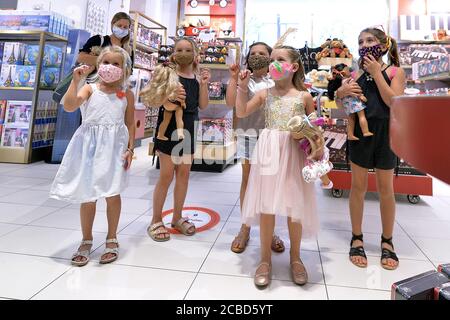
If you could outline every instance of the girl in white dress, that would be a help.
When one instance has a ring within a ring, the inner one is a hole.
[[[116,237],[121,208],[121,202],[120,193],[127,187],[127,171],[131,164],[134,145],[134,97],[131,91],[126,89],[126,83],[131,73],[131,60],[127,52],[118,46],[104,48],[98,59],[97,66],[99,81],[95,83],[85,85],[81,89],[77,89],[81,78],[90,74],[94,68],[87,66],[82,66],[74,70],[72,82],[65,96],[64,109],[71,113],[80,107],[82,115],[82,123],[75,133],[70,142],[52,186],[50,193],[51,198],[81,204],[80,211],[83,240],[77,251],[72,258],[72,265],[83,266],[88,263],[93,236],[92,231],[96,208],[96,201],[100,198],[106,198],[107,206],[108,232],[106,242],[106,248],[99,263],[110,263],[118,258],[118,243]]]

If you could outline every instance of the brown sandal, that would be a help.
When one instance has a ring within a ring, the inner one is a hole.
[[[194,235],[196,232],[195,226],[193,223],[189,222],[189,219],[185,217],[181,217],[174,225],[173,223],[171,224],[172,228],[173,228],[183,234],[183,235],[190,236]],[[193,228],[193,231],[189,231],[189,230]]]
[[[284,243],[279,236],[278,236],[274,234],[272,239],[271,248],[274,252],[280,253],[285,251],[285,248]]]
[[[242,225],[240,230],[238,234],[233,241],[231,245],[231,251],[235,253],[240,253],[244,252],[247,246],[250,236],[250,227],[246,227],[245,225]],[[244,230],[247,229],[247,231]]]

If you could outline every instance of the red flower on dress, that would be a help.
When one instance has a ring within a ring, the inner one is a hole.
[[[116,94],[119,99],[123,99],[126,95],[125,91],[122,91],[120,90],[116,92]]]

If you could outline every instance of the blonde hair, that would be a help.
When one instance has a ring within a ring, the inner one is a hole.
[[[111,29],[113,28],[114,24],[120,20],[124,19],[129,21],[131,28],[132,21],[130,17],[127,13],[123,12],[117,12],[113,17],[111,23]],[[127,36],[121,39],[121,43],[122,47],[127,53],[131,55],[131,52],[132,50],[130,46],[130,31],[131,33],[130,29],[129,32]]]
[[[145,105],[152,107],[157,107],[161,106],[166,99],[175,100],[177,97],[177,90],[180,85],[179,78],[175,69],[175,64],[164,63],[157,66],[155,69],[151,82],[141,91],[140,95]]]
[[[197,59],[199,55],[199,49],[197,45],[192,39],[185,37],[179,37],[181,38],[176,38],[174,41],[174,51],[172,55],[170,57],[170,61],[172,64],[176,64],[174,57],[176,53],[175,50],[178,43],[182,41],[186,41],[190,43],[194,54],[194,58],[192,66],[193,66],[193,71],[198,74],[199,68],[199,64],[197,60]]]
[[[118,46],[108,46],[103,49],[98,57],[97,62],[97,69],[98,71],[99,67],[103,60],[106,54],[117,54],[121,55],[123,63],[122,66],[123,74],[123,86],[125,87],[128,79],[131,75],[132,69],[132,64],[130,56],[126,51]],[[98,75],[96,80],[98,81]]]

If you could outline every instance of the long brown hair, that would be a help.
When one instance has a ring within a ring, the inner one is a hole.
[[[129,21],[130,25],[130,29],[131,28],[132,21],[130,17],[127,13],[123,12],[117,12],[113,17],[111,23],[111,29],[113,28],[114,24],[120,20],[124,19]],[[128,54],[131,54],[130,39],[130,33],[131,31],[129,29],[129,32],[127,36],[121,39],[121,45],[123,49],[127,51]]]
[[[305,76],[304,66],[303,65],[300,54],[296,49],[290,46],[286,46],[282,45],[284,46],[280,46],[273,48],[276,49],[282,49],[287,50],[292,64],[297,63],[298,63],[299,67],[299,68],[294,74],[292,82],[295,88],[300,91],[307,91],[307,90],[304,84]]]
[[[363,33],[369,33],[376,37],[379,40],[380,44],[386,46],[387,50],[384,54],[388,53],[389,64],[393,65],[400,68],[400,64],[398,48],[396,40],[390,36],[389,36],[383,31],[377,28],[366,28],[360,32],[360,36]],[[360,57],[359,62],[360,68],[362,64],[362,60]]]

